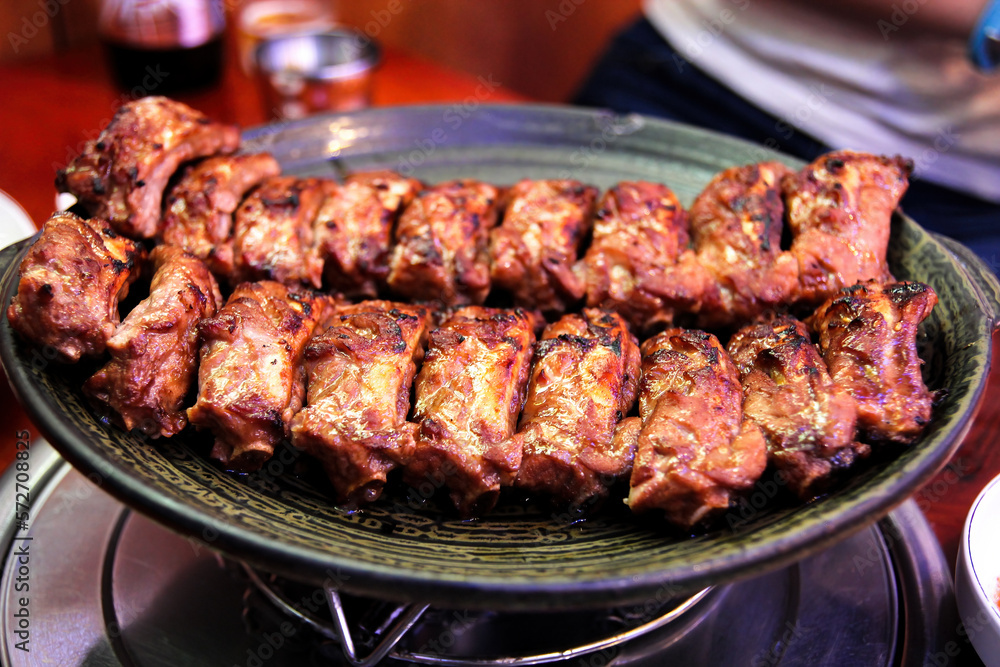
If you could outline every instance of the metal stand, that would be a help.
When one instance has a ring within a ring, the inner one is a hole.
[[[495,658],[460,658],[410,651],[398,647],[399,643],[420,620],[430,606],[425,604],[404,604],[396,606],[375,632],[377,643],[367,656],[358,656],[351,625],[346,616],[340,593],[332,588],[326,588],[325,592],[332,616],[332,621],[319,620],[308,612],[296,608],[280,590],[264,581],[254,570],[244,565],[244,570],[254,586],[280,610],[326,637],[339,643],[348,662],[355,667],[371,667],[387,657],[419,664],[449,666],[522,666],[552,663],[603,651],[661,628],[678,619],[700,602],[713,589],[707,588],[687,598],[654,618],[636,626],[589,643],[549,653]]]

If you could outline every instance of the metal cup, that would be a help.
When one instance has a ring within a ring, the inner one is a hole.
[[[346,27],[319,33],[304,33],[282,36],[262,41],[255,50],[258,79],[261,85],[267,112],[277,119],[300,118],[319,111],[348,111],[366,108],[370,103],[372,74],[380,56],[378,46],[364,33]]]

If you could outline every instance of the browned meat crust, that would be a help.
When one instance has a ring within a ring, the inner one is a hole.
[[[631,409],[636,397],[640,367],[639,346],[618,314],[587,308],[580,315],[568,314],[546,328],[536,349],[527,396],[518,431],[523,439],[523,456],[516,486],[546,494],[576,510],[592,508],[608,494],[608,486],[631,471],[639,422],[636,418],[622,419]]]
[[[689,211],[693,241],[699,263],[711,272],[715,286],[697,318],[701,326],[718,327],[744,323],[768,310],[789,302],[798,286],[798,265],[794,256],[781,250],[784,213],[780,182],[791,170],[780,163],[768,162],[729,169],[717,175],[695,200]]]
[[[445,306],[482,304],[490,290],[490,260],[488,252],[489,231],[497,223],[499,190],[492,185],[472,180],[459,180],[440,184],[423,191],[401,215],[395,234],[396,243],[391,256],[388,284],[394,293],[413,300],[438,303]]]
[[[134,238],[152,238],[158,233],[163,193],[168,181],[182,163],[201,157],[232,152],[238,147],[240,135],[238,127],[216,123],[184,104],[162,97],[145,97],[125,104],[117,110],[112,120],[95,141],[88,142],[85,150],[57,175],[56,186],[61,191],[72,193],[92,215],[107,219],[118,232]]]
[[[423,186],[419,181],[403,177],[389,171],[354,173],[342,186],[334,187],[323,203],[314,224],[314,243],[320,256],[325,262],[324,274],[329,288],[350,297],[373,297],[377,295],[379,286],[384,284],[389,270],[389,258],[393,227],[400,211],[413,200]]]
[[[930,313],[937,301],[936,293],[926,284],[911,282],[883,284],[873,281],[841,289],[840,295],[822,305],[809,321],[818,334],[820,346],[834,382],[854,397],[858,407],[858,428],[868,440],[913,443],[930,421],[934,396],[924,384],[921,373],[922,362],[916,348],[918,326]]]
[[[201,161],[186,169],[183,175],[168,192],[160,236],[161,243],[180,247],[205,262],[216,275],[228,277],[234,272],[232,240],[232,215],[246,192],[266,178],[280,174],[280,167],[275,159],[268,154],[212,157]]]
[[[712,519],[727,508],[734,495],[751,488],[766,468],[766,446],[758,426],[744,418],[741,390],[736,368],[716,337],[700,331],[672,328],[642,343],[642,379],[639,396],[642,423],[632,475],[628,505],[634,511],[663,510],[668,521],[685,529]]]
[[[697,312],[707,291],[711,288],[711,275],[697,262],[695,253],[688,248],[689,238],[687,215],[672,191],[665,185],[638,181],[620,183],[603,195],[596,214],[592,243],[583,260],[587,286],[587,306],[613,310],[621,314],[637,333],[647,331],[660,324],[671,323],[676,311]]]
[[[272,456],[276,444],[288,434],[288,422],[301,408],[305,390],[305,373],[301,361],[304,348],[326,304],[326,299],[271,280],[238,285],[224,306],[215,317],[202,320],[198,328],[202,340],[197,403],[187,411],[188,420],[197,427],[211,429],[217,438],[211,455],[231,470],[254,471]]]
[[[492,256],[491,278],[494,285],[508,291],[520,307],[561,314],[581,300],[585,293],[586,285],[582,270],[574,268],[589,231],[598,189],[574,180],[522,180],[509,190],[503,222],[492,231],[490,251]]]
[[[811,341],[805,324],[789,316],[776,316],[740,329],[730,340],[728,349],[739,370],[743,387],[745,416],[759,425],[767,441],[769,460],[783,475],[790,489],[803,499],[808,499],[826,490],[836,474],[851,466],[857,458],[867,455],[869,447],[854,440],[857,408],[854,399],[831,379],[826,365]]]
[[[25,255],[20,265],[18,291],[7,311],[9,323],[20,335],[46,351],[45,356],[65,362],[76,362],[83,356],[100,356],[119,323],[118,303],[128,294],[129,286],[137,277],[146,254],[142,246],[114,232],[106,221],[98,219],[84,220],[70,213],[57,213],[44,223],[39,237]]]
[[[489,511],[496,504],[500,487],[511,485],[516,477],[522,457],[521,438],[514,434],[526,388],[534,340],[531,320],[519,310],[507,311],[471,306],[459,310],[431,334],[427,354],[416,381],[416,399],[414,420],[419,426],[414,454],[405,469],[404,480],[416,489],[448,487],[455,505],[464,517],[478,516]]]
[[[268,279],[290,285],[305,283],[317,288],[322,286],[323,263],[313,244],[313,223],[326,196],[335,186],[332,182],[314,178],[274,177],[266,180],[247,197],[236,211],[233,246],[235,259],[234,284],[245,281]]]
[[[354,505],[371,502],[380,496],[388,471],[412,457],[416,425],[406,421],[410,405],[410,392],[417,364],[422,358],[430,320],[428,312],[420,307],[384,301],[367,301],[354,305],[337,307],[326,316],[305,349],[305,365],[308,377],[307,406],[294,417],[290,426],[292,443],[320,460],[337,493],[338,501]]]
[[[182,403],[193,385],[197,368],[198,336],[197,325],[204,318],[213,316],[224,303],[216,281],[203,262],[176,247],[162,246],[153,250],[150,257],[155,269],[148,296],[131,311],[106,344],[113,359],[84,384],[83,390],[127,430],[135,429],[152,437],[169,437],[181,431],[188,424]]]
[[[789,222],[794,238],[790,251],[799,262],[799,299],[814,305],[834,296],[840,288],[871,279],[883,281],[892,280],[886,261],[892,214],[908,186],[908,177],[913,165],[897,156],[893,158],[849,151],[840,151],[823,155],[800,172],[783,177],[782,187],[785,194]]]

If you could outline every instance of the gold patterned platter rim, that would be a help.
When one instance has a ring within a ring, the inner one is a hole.
[[[947,462],[965,434],[982,395],[990,362],[991,336],[1000,308],[1000,289],[993,274],[964,247],[930,234],[900,213],[894,217],[889,261],[896,277],[927,282],[937,291],[941,302],[921,328],[921,350],[931,388],[947,390],[925,434],[916,444],[874,459],[833,492],[805,505],[791,502],[781,486],[765,478],[715,529],[692,535],[669,530],[651,518],[632,517],[616,495],[585,520],[509,493],[495,510],[478,521],[460,521],[438,492],[389,484],[382,499],[355,513],[336,507],[315,466],[287,443],[259,473],[237,475],[223,471],[207,457],[208,439],[189,430],[169,440],[152,442],[96,419],[79,390],[84,371],[59,366],[13,335],[5,317],[0,328],[0,358],[20,403],[61,454],[99,486],[132,507],[202,545],[271,572],[364,595],[454,607],[506,609],[559,609],[659,602],[683,592],[772,569],[801,558],[877,520],[911,494]],[[364,169],[390,168],[432,183],[463,176],[507,185],[521,178],[574,178],[605,188],[620,180],[643,179],[668,183],[686,206],[715,173],[734,165],[776,158],[796,167],[802,163],[749,143],[702,130],[639,116],[543,105],[481,105],[472,101],[459,105],[388,108],[321,116],[246,131],[242,151],[270,150],[289,174],[335,176]],[[26,242],[5,248],[0,258],[2,300],[7,305],[16,289],[16,268]]]

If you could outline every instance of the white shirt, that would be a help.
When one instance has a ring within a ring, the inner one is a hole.
[[[693,64],[755,105],[781,119],[774,128],[772,147],[781,145],[798,128],[835,149],[848,148],[879,154],[899,154],[914,160],[916,174],[921,178],[1000,203],[1000,76],[986,76],[976,71],[966,58],[962,40],[914,40],[907,32],[905,7],[918,9],[923,0],[897,3],[897,11],[867,25],[830,18],[802,6],[775,5],[757,0],[645,0],[644,10],[649,20],[684,58],[678,58],[677,67]]]

